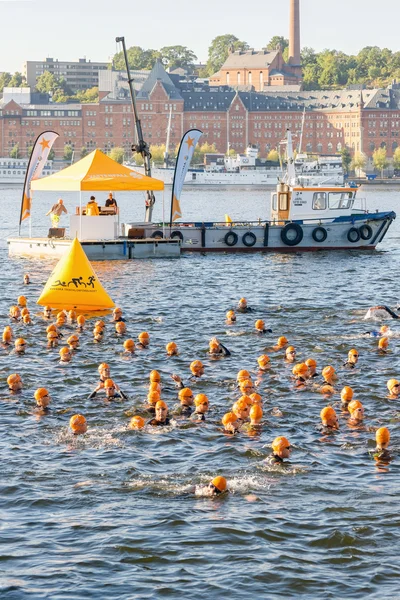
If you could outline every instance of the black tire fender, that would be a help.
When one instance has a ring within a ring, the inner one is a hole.
[[[319,243],[323,243],[327,238],[327,230],[323,227],[320,226],[315,228],[312,233],[312,237],[315,242]]]
[[[184,238],[182,232],[178,230],[176,230],[172,232],[170,237],[172,238],[170,239],[174,239],[179,238],[182,242]]]
[[[238,236],[235,232],[231,231],[230,231],[225,235],[224,240],[225,244],[230,247],[232,247],[236,245],[238,241]]]
[[[360,239],[360,234],[359,230],[355,227],[351,227],[348,232],[347,234],[347,238],[349,242],[353,243],[357,243]]]
[[[151,234],[151,238],[159,238],[163,239],[163,232],[161,230],[157,230]]]
[[[251,247],[255,245],[257,240],[256,236],[253,232],[249,231],[242,236],[242,240],[243,244],[247,247]]]
[[[360,225],[359,232],[361,239],[366,240],[367,240],[371,239],[373,235],[373,231],[370,225],[366,224],[365,224],[361,226]]]
[[[289,223],[281,230],[281,239],[283,243],[289,246],[296,246],[302,241],[304,233],[302,227],[297,223]],[[295,232],[295,237],[292,237],[292,235],[288,236],[288,232]]]

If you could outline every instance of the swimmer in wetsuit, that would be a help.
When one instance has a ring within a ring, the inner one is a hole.
[[[25,354],[25,350],[27,345],[26,341],[22,338],[18,338],[15,342],[14,347],[14,352],[19,355],[23,355]]]
[[[253,427],[259,427],[261,426],[261,422],[263,415],[263,411],[260,405],[258,404],[253,404],[250,409],[249,415],[250,419],[250,426]]]
[[[275,464],[280,464],[284,462],[284,459],[290,459],[291,446],[287,438],[283,436],[279,436],[273,441],[271,445],[272,449],[272,454],[267,458],[267,462],[272,465]]]
[[[327,406],[321,410],[320,416],[321,420],[321,431],[324,433],[332,433],[339,430],[339,425],[337,416],[335,410],[331,406]]]
[[[154,427],[163,426],[167,426],[170,424],[170,420],[168,416],[168,407],[164,401],[161,400],[156,403],[155,409],[155,418],[151,419],[147,424]]]
[[[349,369],[354,369],[356,366],[359,358],[359,354],[357,350],[355,349],[351,349],[348,353],[348,357],[346,362],[343,365],[344,368]]]
[[[237,312],[244,313],[254,312],[252,308],[248,306],[246,298],[241,298],[238,303],[237,308]]]
[[[21,316],[21,312],[19,307],[17,306],[11,306],[10,308],[9,315],[11,320],[14,321],[19,321]]]
[[[142,416],[137,415],[132,417],[128,426],[129,429],[138,430],[143,429],[145,426],[145,421]]]
[[[209,402],[208,397],[204,394],[197,394],[194,400],[194,403],[196,408],[194,412],[191,416],[191,420],[196,421],[205,421],[205,416],[209,409]]]
[[[294,363],[296,359],[296,351],[295,347],[291,346],[290,346],[286,348],[285,353],[285,361],[289,363]]]
[[[179,391],[178,395],[179,401],[180,399],[180,404],[175,407],[173,411],[175,415],[190,417],[194,409],[192,408],[194,400],[192,390],[189,388],[184,388]]]
[[[294,383],[295,387],[302,387],[306,384],[308,377],[309,372],[308,369],[307,365],[304,363],[298,363],[293,367],[292,372],[295,377],[295,379]]]
[[[152,390],[154,391],[149,391],[149,392],[147,396],[147,404],[145,404],[144,408],[147,412],[151,414],[155,414],[155,407],[158,401],[160,401],[160,393],[157,391]]]
[[[19,374],[12,374],[8,376],[7,381],[8,387],[11,392],[16,393],[20,392],[22,389],[23,385],[22,380]]]
[[[255,322],[255,329],[258,334],[261,334],[272,333],[272,330],[270,329],[266,329],[265,324],[263,320],[260,319]]]
[[[241,380],[239,383],[239,387],[241,394],[245,396],[249,396],[254,393],[254,387],[252,382],[251,379],[244,379],[246,380]]]
[[[223,417],[221,421],[224,427],[224,433],[234,434],[238,432],[239,430],[240,425],[237,418],[236,414],[233,412],[227,412]]]
[[[93,331],[93,336],[94,342],[99,343],[103,341],[104,329],[100,327],[95,327]]]
[[[318,377],[319,375],[316,371],[317,367],[317,363],[314,359],[310,358],[305,361],[306,366],[307,365],[309,373],[308,378],[308,379],[312,379]]]
[[[229,310],[226,314],[226,322],[228,325],[236,323],[236,315],[234,311],[233,310]]]
[[[364,418],[364,408],[361,402],[357,400],[352,400],[348,405],[348,410],[350,414],[349,425],[359,425],[363,422]]]
[[[11,326],[6,326],[3,331],[2,338],[2,342],[4,346],[8,346],[11,344],[12,340],[13,334]]]
[[[229,350],[214,337],[210,340],[209,345],[209,354],[213,356],[231,356],[231,354]]]
[[[275,351],[278,351],[283,349],[287,346],[288,342],[287,338],[284,336],[282,336],[278,338],[276,345],[271,348]]]
[[[267,355],[263,354],[264,355],[259,356],[257,360],[257,361],[260,371],[266,371],[270,366],[270,359]]]
[[[138,336],[138,341],[137,348],[142,350],[147,349],[148,349],[150,341],[150,337],[148,333],[146,332],[141,332]]]
[[[174,342],[169,342],[166,346],[166,350],[168,358],[169,357],[178,355],[178,347],[176,343]]]
[[[378,352],[381,354],[387,354],[389,344],[389,340],[387,337],[383,337],[379,339],[378,346]]]
[[[27,274],[25,274],[23,279],[24,285],[29,285],[31,283],[30,280],[30,276]]]
[[[68,364],[70,361],[71,363],[72,355],[71,351],[69,347],[64,347],[59,350],[60,359],[59,364]]]
[[[396,399],[399,397],[400,393],[400,384],[398,380],[394,379],[390,379],[387,383],[387,386],[389,393],[388,399]]]
[[[334,384],[337,380],[337,376],[335,370],[332,366],[325,366],[322,371],[322,376],[325,382],[319,387],[319,391],[324,394],[334,394],[335,392]]]
[[[376,447],[373,456],[376,461],[388,461],[392,458],[388,448],[390,440],[390,431],[385,427],[381,427],[376,432]]]
[[[71,417],[69,424],[71,430],[74,435],[81,435],[87,432],[87,423],[86,419],[83,415],[77,414]]]
[[[374,318],[386,318],[390,317],[394,319],[400,319],[399,315],[395,314],[393,310],[388,307],[384,305],[379,305],[369,308],[364,318],[365,319]]]
[[[35,391],[34,396],[38,408],[43,411],[47,411],[50,404],[51,400],[48,390],[44,388],[40,388]]]
[[[342,408],[344,411],[348,411],[348,407],[349,403],[353,400],[353,396],[354,394],[352,388],[348,386],[345,386],[341,391],[341,402]]]
[[[117,386],[112,379],[106,379],[104,382],[104,389],[106,397],[107,400],[111,400],[123,398],[126,399],[126,396],[122,394],[118,387]]]
[[[100,377],[99,381],[96,387],[93,391],[89,396],[89,399],[95,398],[98,392],[105,389],[105,381],[110,380],[110,366],[106,363],[101,363],[98,368],[98,370]],[[115,388],[124,400],[128,399],[125,393],[121,391],[118,385],[114,382]]]
[[[387,336],[391,335],[391,331],[388,325],[382,325],[379,331],[372,331],[366,332],[362,335],[367,335],[371,337],[380,337]]]
[[[251,399],[247,396],[243,395],[238,401],[233,404],[232,408],[232,412],[236,415],[238,428],[239,426],[246,422],[249,416],[250,410],[252,404]]]
[[[122,353],[126,356],[130,356],[134,354],[135,348],[135,344],[133,339],[128,339],[123,342],[124,353]]]
[[[196,488],[200,491],[205,495],[210,496],[217,496],[228,491],[227,486],[227,482],[225,478],[221,476],[217,476],[209,483],[207,487],[200,488],[202,487]]]
[[[125,320],[122,316],[122,310],[120,307],[116,307],[113,311],[112,318],[112,322],[116,323],[117,322],[125,322]]]

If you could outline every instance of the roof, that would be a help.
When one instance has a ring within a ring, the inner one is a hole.
[[[148,99],[152,91],[157,83],[160,82],[168,95],[170,99],[182,99],[181,95],[166,71],[165,70],[161,62],[157,60],[147,79],[146,79],[137,95],[137,100]]]
[[[248,69],[252,68],[261,69],[269,67],[280,52],[277,50],[271,52],[266,50],[257,51],[251,50],[245,51],[237,51],[230,54],[222,67],[225,70],[235,68],[244,68]]]

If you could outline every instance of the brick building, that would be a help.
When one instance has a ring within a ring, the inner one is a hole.
[[[214,144],[219,152],[225,152],[229,146],[239,152],[243,152],[248,144],[258,145],[261,157],[265,157],[271,149],[278,147],[288,127],[300,135],[305,110],[302,150],[310,153],[335,154],[347,145],[353,152],[364,152],[369,158],[377,147],[387,147],[388,157],[392,156],[400,141],[400,86],[394,85],[387,89],[318,91],[242,91],[226,86],[211,87],[195,81],[181,80],[179,76],[166,73],[158,61],[147,77],[137,95],[137,104],[141,119],[145,139],[151,144],[165,144],[169,114],[172,110],[171,148],[178,144],[184,132],[193,126],[203,130],[202,141]],[[23,156],[40,132],[48,128],[58,132],[61,136],[54,146],[57,156],[62,157],[65,144],[70,144],[78,153],[84,145],[89,150],[98,148],[106,151],[115,146],[121,146],[129,153],[134,137],[134,122],[129,95],[125,86],[120,87],[114,83],[122,78],[110,78],[112,91],[103,90],[100,102],[93,104],[35,104],[33,97],[29,103],[16,101],[16,96],[10,97],[6,90],[0,105],[0,156],[8,156],[13,146],[18,143]]]

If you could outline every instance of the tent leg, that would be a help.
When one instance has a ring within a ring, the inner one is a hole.
[[[79,192],[80,198],[80,212],[79,229],[80,229],[79,234],[79,241],[83,240],[82,239],[82,193],[81,191]]]
[[[32,238],[32,220],[30,216],[29,219],[29,237]]]
[[[164,208],[164,191],[163,189],[162,202],[162,213],[163,231],[163,238],[165,238],[165,225]]]

